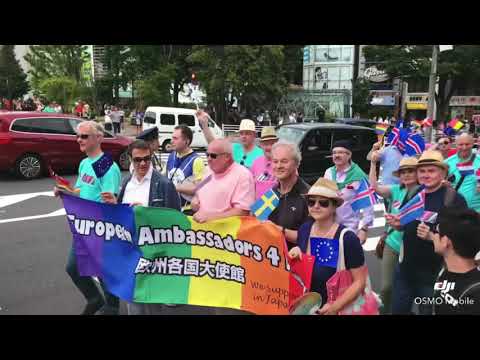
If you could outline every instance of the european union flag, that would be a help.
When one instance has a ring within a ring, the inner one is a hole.
[[[260,197],[251,207],[251,211],[257,219],[263,221],[268,220],[268,218],[278,205],[280,200],[275,191],[269,190]]]
[[[92,166],[97,178],[102,178],[109,170],[113,164],[114,163],[112,157],[108,154],[104,153],[102,157],[94,163],[93,162]]]
[[[331,267],[336,269],[338,261],[339,253],[339,243],[336,239],[318,238],[311,238],[311,252],[315,257],[316,263],[321,266]]]

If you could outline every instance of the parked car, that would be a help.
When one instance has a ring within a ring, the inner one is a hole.
[[[0,171],[6,171],[13,170],[20,177],[26,179],[34,179],[46,174],[49,165],[56,172],[69,169],[76,169],[81,161],[86,155],[80,151],[75,130],[79,123],[85,120],[73,115],[35,112],[1,112],[0,117]],[[102,145],[104,151],[111,154],[122,170],[128,170],[130,164],[127,149],[132,140],[122,136],[116,136],[106,131]]]
[[[348,118],[335,118],[335,123],[343,124],[347,125],[362,126],[374,129],[377,123],[373,120],[366,119]]]
[[[298,145],[302,155],[302,160],[299,169],[300,176],[309,183],[313,184],[319,177],[323,176],[326,170],[333,165],[331,157],[332,146],[335,141],[347,139],[351,141],[353,146],[353,153],[352,160],[360,166],[364,171],[368,172],[370,165],[366,158],[373,144],[378,140],[374,130],[366,127],[355,126],[332,123],[303,123],[299,124],[289,124],[282,126],[276,131],[279,138],[292,142]]]
[[[187,125],[193,131],[193,139],[191,145],[192,148],[206,148],[208,145],[200,127],[199,122],[195,114],[196,110],[189,109],[162,107],[148,107],[146,110],[143,121],[143,130],[144,130],[157,126],[159,130],[159,142],[163,151],[169,151],[173,133],[175,127],[181,124]],[[223,136],[222,130],[215,122],[210,120],[209,125],[214,136],[218,138]]]

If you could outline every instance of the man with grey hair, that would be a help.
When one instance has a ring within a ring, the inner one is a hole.
[[[272,155],[272,168],[274,177],[278,180],[278,185],[272,189],[278,194],[280,200],[279,204],[274,211],[270,214],[269,219],[278,229],[284,233],[289,249],[293,247],[297,240],[297,232],[299,228],[306,220],[308,216],[308,208],[306,200],[303,194],[307,193],[310,187],[298,174],[298,168],[301,162],[301,154],[296,144],[281,140],[274,144],[271,151]]]
[[[226,139],[217,139],[210,143],[206,154],[208,161],[208,167],[204,176],[204,180],[200,181],[200,189],[198,186],[194,197],[192,200],[192,209],[195,213],[193,219],[198,222],[202,223],[222,218],[237,216],[245,216],[249,214],[250,208],[255,200],[255,190],[253,177],[248,169],[234,162],[232,154],[232,145],[230,141]]]
[[[453,155],[444,162],[449,165],[449,180],[453,180],[452,185],[456,191],[464,197],[467,202],[468,207],[480,213],[480,182],[477,174],[480,170],[480,157],[473,151],[474,139],[472,135],[465,132],[456,137],[456,142],[457,154]]]
[[[109,156],[104,154],[101,148],[104,132],[103,126],[93,121],[84,121],[79,124],[77,128],[77,141],[81,150],[88,156],[80,163],[77,181],[74,187],[76,193],[83,199],[99,202],[105,201],[105,195],[109,193],[117,195],[119,191],[121,179],[121,173],[117,164],[111,161],[109,167],[102,167],[101,171],[96,170],[95,163],[101,159],[103,163],[104,158]],[[119,299],[107,291],[101,279],[100,282],[104,295],[102,295],[92,278],[80,276],[77,267],[77,260],[74,246],[72,245],[67,263],[66,270],[73,282],[86,299],[88,303],[81,315],[93,315],[99,310],[98,314],[105,315],[118,315],[119,309]],[[54,192],[57,197],[59,194],[59,190],[55,187]]]

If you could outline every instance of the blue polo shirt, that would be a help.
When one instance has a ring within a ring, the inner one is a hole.
[[[392,175],[392,173],[397,170],[398,170],[401,159],[402,160],[403,156],[397,148],[396,146],[387,146],[381,153],[380,157],[380,161],[382,169],[381,175],[381,183],[384,185],[390,185],[399,184],[399,178]]]

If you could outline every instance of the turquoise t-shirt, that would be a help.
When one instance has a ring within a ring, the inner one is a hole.
[[[391,185],[390,188],[391,195],[390,199],[392,203],[391,210],[391,214],[399,214],[399,208],[407,194],[407,190],[406,187],[401,187],[397,184],[395,185]],[[400,252],[400,248],[403,241],[403,231],[393,230],[388,236],[385,241],[389,245],[391,249],[398,253]]]
[[[464,181],[458,191],[465,199],[469,208],[475,210],[476,212],[480,212],[480,193],[476,191],[477,182],[475,174],[466,176]],[[458,154],[456,154],[445,160],[445,163],[449,165],[449,176],[453,174],[455,177],[455,182],[451,185],[455,188],[461,178],[460,172],[457,168],[457,164],[467,161],[459,158]],[[473,163],[473,165],[475,172],[480,168],[480,155],[477,154]]]
[[[234,143],[233,146],[233,158],[236,163],[242,164],[248,168],[252,168],[251,167],[256,159],[264,155],[263,151],[260,147],[256,146],[245,156],[244,150],[242,144],[238,143]]]
[[[109,192],[117,195],[119,192],[121,180],[121,173],[117,164],[113,162],[113,164],[105,175],[100,179],[96,177],[92,164],[101,158],[104,155],[102,154],[97,157],[92,159],[86,158],[80,163],[79,170],[79,175],[75,187],[76,188],[80,189],[80,198],[94,201],[101,202],[101,192]]]

